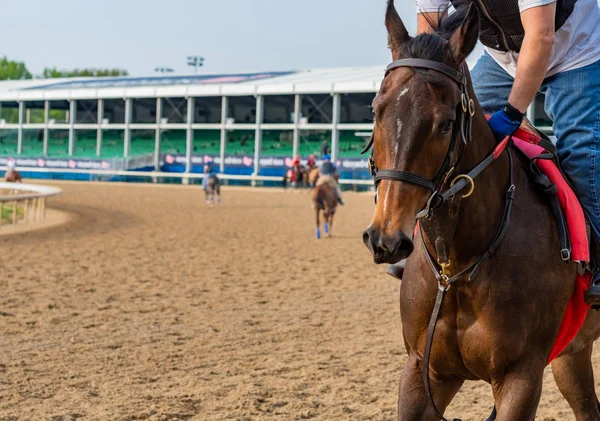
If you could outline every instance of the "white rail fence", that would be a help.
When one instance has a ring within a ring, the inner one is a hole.
[[[26,168],[18,168],[22,172],[66,174],[75,174],[90,175],[110,177],[120,176],[127,177],[152,178],[157,180],[162,178],[181,179],[184,184],[192,180],[199,180],[204,178],[204,174],[149,171],[125,171],[68,169]],[[225,174],[218,174],[219,179],[227,180],[246,181],[250,182],[254,187],[261,182],[282,182],[284,177],[278,176],[235,175]],[[340,179],[339,183],[343,185],[358,186],[373,186],[373,180],[355,179]],[[6,167],[0,167],[0,171],[6,170]]]
[[[46,199],[60,194],[62,190],[55,187],[18,183],[0,182],[0,228],[4,225],[13,225],[21,223],[39,222],[45,218],[46,210]]]

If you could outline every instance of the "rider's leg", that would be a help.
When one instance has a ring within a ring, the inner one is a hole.
[[[328,182],[328,180],[327,175],[320,175],[316,183],[316,186],[319,186],[323,184]]]
[[[206,190],[206,186],[208,179],[208,177],[205,173],[205,175],[202,179],[202,189],[205,190]]]
[[[485,114],[492,114],[506,105],[514,80],[514,78],[509,74],[486,52],[480,58],[471,72],[472,81],[476,97]]]
[[[404,272],[406,260],[403,260],[399,262],[394,264],[389,265],[386,271],[386,273],[395,278],[399,280],[402,280]]]
[[[333,175],[327,175],[325,178],[327,183],[333,188],[334,188],[336,193],[337,199],[339,204],[343,206],[345,204],[344,203],[341,196],[341,190],[338,183]]]
[[[569,177],[587,215],[596,238],[600,240],[600,74],[600,61],[593,64],[577,69],[557,74],[545,80],[542,88],[546,96],[545,104],[546,112],[553,121],[554,132],[558,139],[557,144],[558,153],[563,169]],[[586,298],[590,304],[600,304],[600,275],[596,274],[592,285],[586,294]]]
[[[503,69],[499,66],[489,54],[485,53],[478,61],[471,73],[472,80],[476,96],[485,114],[491,114],[501,109],[507,102],[514,79]],[[386,272],[391,276],[397,279],[401,280],[403,276],[405,261],[402,261],[389,266]]]
[[[336,192],[338,203],[343,206],[346,204],[343,202],[341,194],[342,194],[341,189],[338,183],[336,182],[335,182],[336,184],[335,189],[336,187]]]

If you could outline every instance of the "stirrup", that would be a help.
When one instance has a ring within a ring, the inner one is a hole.
[[[596,270],[592,277],[590,285],[585,293],[584,299],[587,304],[591,305],[593,310],[600,310],[600,270]]]
[[[392,277],[401,281],[403,277],[405,266],[405,260],[403,260],[399,262],[388,266],[387,270],[386,268],[386,273]]]

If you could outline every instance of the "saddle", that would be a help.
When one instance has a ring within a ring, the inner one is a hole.
[[[551,209],[555,219],[560,243],[560,254],[562,259],[566,261],[570,260],[583,263],[590,263],[590,251],[585,214],[568,178],[562,170],[559,163],[556,147],[546,135],[539,131],[528,121],[524,120],[523,124],[513,135],[512,139],[514,145],[528,163],[528,171],[531,181],[548,197]]]
[[[565,311],[559,332],[548,360],[548,364],[556,358],[575,337],[583,325],[590,306],[585,303],[584,295],[592,276],[590,262],[590,245],[585,215],[580,203],[567,177],[560,168],[556,147],[548,137],[533,127],[530,122],[524,120],[524,124],[513,135],[513,144],[522,154],[529,164],[529,174],[532,181],[549,199],[551,209],[555,218],[560,242],[560,255],[563,260],[579,262],[580,267],[574,291]]]

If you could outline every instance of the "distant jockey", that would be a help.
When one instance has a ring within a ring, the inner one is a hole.
[[[319,170],[320,174],[319,180],[317,182],[317,186],[327,183],[328,184],[335,189],[338,201],[341,205],[345,205],[341,197],[341,190],[335,178],[337,170],[336,166],[331,162],[331,157],[328,155],[324,155],[322,164]]]

